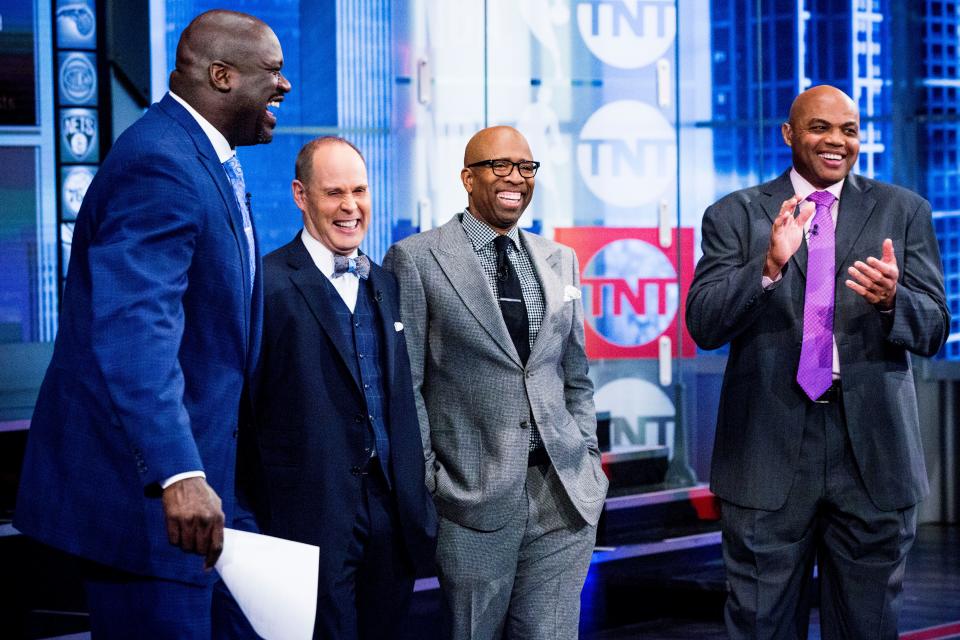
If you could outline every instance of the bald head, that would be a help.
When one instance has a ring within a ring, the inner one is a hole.
[[[793,165],[797,172],[817,189],[824,189],[843,180],[849,173],[856,161],[859,151],[859,113],[856,103],[847,95],[835,87],[823,85],[814,87],[798,95],[791,107],[788,121],[782,125],[782,134],[785,142],[792,150]]]
[[[189,104],[223,134],[232,146],[263,143],[271,141],[276,118],[267,106],[277,107],[291,87],[280,71],[283,61],[282,52],[278,39],[269,26],[254,16],[229,10],[212,10],[199,15],[183,30],[177,47],[175,68],[170,77],[170,89]]]
[[[830,108],[840,107],[844,110],[854,112],[859,119],[858,107],[855,102],[846,94],[835,87],[828,85],[819,85],[811,88],[798,95],[792,103],[789,114],[789,123],[793,125],[798,117],[803,117],[810,110],[822,106]]]
[[[265,23],[251,15],[227,10],[212,10],[195,17],[182,33],[177,47],[175,67],[170,79],[170,88],[182,97],[207,83],[207,71],[211,63],[218,61],[236,62],[251,54],[252,45],[266,32],[273,33]]]
[[[506,233],[515,226],[530,202],[534,191],[534,177],[524,178],[517,166],[509,167],[509,174],[498,176],[491,166],[469,166],[481,162],[493,160],[504,160],[514,163],[533,160],[529,146],[524,136],[514,128],[507,126],[496,126],[481,130],[469,140],[464,153],[464,167],[461,171],[461,179],[468,196],[468,209],[472,215],[482,221],[499,233]]]
[[[523,135],[515,128],[508,126],[493,126],[479,131],[468,141],[464,154],[464,167],[476,162],[503,157],[499,155],[491,155],[495,149],[510,147],[523,148],[525,155],[523,159],[532,159],[528,143]]]

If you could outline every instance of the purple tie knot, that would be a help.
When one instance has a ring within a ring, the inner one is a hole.
[[[830,207],[836,199],[834,195],[828,191],[814,191],[808,195],[806,199],[813,202],[817,205],[823,207]]]

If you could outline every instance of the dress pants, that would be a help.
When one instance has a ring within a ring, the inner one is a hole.
[[[477,531],[440,517],[437,557],[440,584],[448,611],[453,640],[493,640],[508,639],[575,640],[578,636],[580,594],[589,568],[596,537],[596,526],[587,525],[572,505],[552,465],[528,467],[525,489],[514,513],[503,528],[490,532]]]
[[[368,474],[364,476],[352,537],[344,542],[348,547],[342,566],[329,591],[318,595],[315,637],[324,640],[387,640],[395,637],[409,607],[415,579],[415,570],[406,552],[394,497],[388,488],[379,463],[374,458],[367,464]]]
[[[821,637],[825,640],[894,640],[897,636],[897,622],[906,556],[916,533],[916,506],[894,511],[880,511],[868,496],[850,446],[841,399],[830,403],[808,403],[798,469],[784,507],[774,511],[745,508],[726,501],[722,503],[723,554],[730,588],[724,615],[731,639],[806,639],[809,621],[810,585],[815,561],[819,571]]]

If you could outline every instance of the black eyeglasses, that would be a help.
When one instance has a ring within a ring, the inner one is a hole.
[[[508,177],[513,171],[515,166],[522,178],[534,178],[541,163],[537,161],[526,161],[514,162],[504,159],[491,159],[477,162],[467,165],[468,169],[482,166],[491,168],[495,176],[502,177]]]

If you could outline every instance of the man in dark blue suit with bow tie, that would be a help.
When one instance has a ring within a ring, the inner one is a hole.
[[[224,522],[233,519],[236,440],[243,388],[252,378],[259,350],[262,298],[257,248],[236,147],[270,142],[277,119],[267,108],[277,106],[291,87],[280,71],[283,61],[280,44],[270,27],[250,15],[228,11],[211,11],[196,17],[181,35],[169,93],[120,136],[87,192],[76,223],[55,350],[33,415],[14,523],[24,533],[80,558],[94,638],[210,638],[213,573],[209,571],[222,549]]]
[[[255,418],[252,436],[243,432],[240,482],[250,496],[261,532],[320,546],[320,562],[316,638],[395,638],[413,590],[416,566],[433,561],[436,515],[423,481],[423,454],[395,278],[358,251],[370,222],[371,204],[365,161],[354,145],[340,138],[326,137],[311,141],[299,152],[292,195],[303,216],[304,228],[290,243],[264,258],[264,335],[254,394]]]

